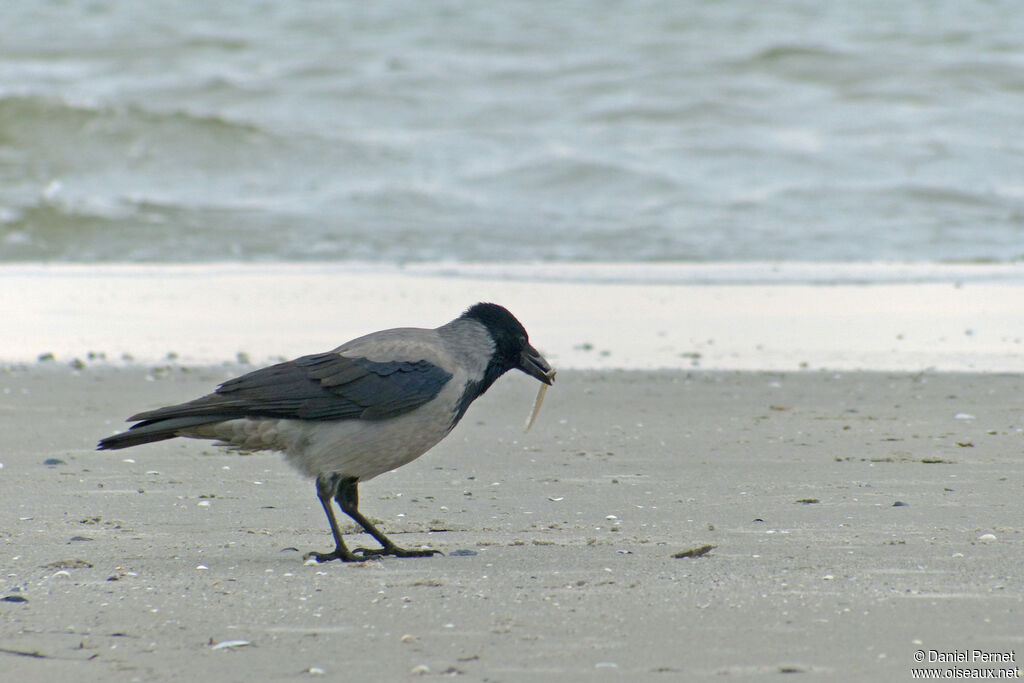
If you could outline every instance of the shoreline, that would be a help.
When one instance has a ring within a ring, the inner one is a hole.
[[[536,344],[560,369],[850,370],[1024,372],[1024,344],[1018,322],[1024,319],[1024,268],[1015,265],[975,266],[852,264],[844,268],[828,264],[721,264],[717,265],[655,264],[643,278],[625,282],[626,264],[578,264],[553,273],[554,266],[413,265],[406,268],[315,264],[106,265],[0,265],[0,310],[15,333],[0,341],[0,363],[27,363],[49,354],[60,363],[88,363],[91,356],[111,363],[176,361],[198,366],[244,357],[256,364],[327,350],[366,332],[393,326],[437,326],[479,299],[501,302],[523,321]],[[734,273],[771,273],[774,267],[779,279],[740,283]],[[708,281],[712,269],[726,274]]]

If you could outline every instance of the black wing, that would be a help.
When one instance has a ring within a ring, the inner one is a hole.
[[[435,398],[451,377],[451,373],[425,360],[376,362],[363,358],[350,358],[329,352],[304,357],[258,370],[223,383],[213,394],[186,403],[137,414],[129,419],[150,422],[173,418],[210,416],[220,420],[244,417],[259,417],[312,420],[382,419],[403,415]]]

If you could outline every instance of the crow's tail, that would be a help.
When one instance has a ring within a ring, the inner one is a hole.
[[[225,416],[192,416],[184,417],[152,420],[140,422],[124,432],[110,436],[100,441],[97,446],[97,450],[105,450],[120,449],[173,438],[180,436],[183,429],[203,424],[207,424],[224,420]]]

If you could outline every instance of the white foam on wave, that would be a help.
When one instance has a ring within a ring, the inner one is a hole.
[[[845,263],[795,262],[715,262],[697,263],[675,262],[478,263],[413,263],[404,265],[402,270],[418,274],[533,281],[653,284],[699,285],[706,284],[736,284],[745,285],[768,284],[894,284],[940,282],[1015,282],[1024,284],[1024,262],[1006,263],[855,262]]]

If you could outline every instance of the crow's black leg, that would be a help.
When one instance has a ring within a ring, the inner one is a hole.
[[[365,560],[366,558],[355,554],[346,547],[336,520],[332,505],[332,498],[338,494],[341,478],[335,474],[322,474],[316,479],[317,495],[327,516],[336,545],[332,552],[326,553],[311,551],[304,556],[305,559],[313,558],[318,562],[327,562],[335,559],[339,559],[345,562],[356,562]]]
[[[441,552],[433,549],[411,550],[397,546],[358,511],[358,479],[349,477],[340,480],[335,497],[342,510],[380,543],[384,547],[377,549],[356,548],[353,552],[364,558],[369,557],[389,555],[400,557],[428,557]]]

